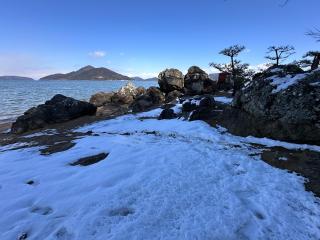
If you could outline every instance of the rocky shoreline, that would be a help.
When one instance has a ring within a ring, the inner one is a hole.
[[[320,96],[319,83],[320,70],[307,73],[288,72],[287,68],[269,69],[262,74],[256,77],[239,91],[233,99],[230,93],[218,91],[215,84],[204,71],[197,67],[191,67],[185,77],[178,69],[167,69],[159,74],[159,88],[151,87],[147,89],[136,87],[130,83],[115,92],[110,93],[100,92],[92,96],[89,103],[84,102],[58,95],[44,104],[29,110],[12,125],[10,133],[1,133],[1,146],[23,142],[27,146],[47,146],[43,151],[43,155],[66,150],[73,147],[72,143],[76,138],[94,134],[92,133],[74,133],[73,129],[95,122],[113,118],[127,114],[133,114],[150,110],[161,107],[163,110],[156,118],[160,120],[178,118],[190,121],[203,120],[215,128],[223,127],[233,134],[245,137],[249,136],[266,137],[289,142],[320,145],[319,124],[319,100]],[[316,160],[320,156],[319,152],[307,150],[291,150],[279,148],[266,148],[260,145],[262,159],[273,166],[297,172],[308,178],[307,188],[320,197],[320,178],[314,173],[320,171],[320,166]],[[279,84],[274,86],[274,79],[280,79],[286,83],[286,87],[278,92]],[[50,138],[40,133],[50,132]],[[282,157],[286,157],[288,161],[277,161]],[[216,101],[220,98],[228,100],[227,102]],[[181,111],[175,112],[175,107],[180,107]],[[35,137],[25,137],[30,135]]]
[[[212,112],[215,108],[214,96],[221,93],[218,88],[218,84],[209,78],[208,74],[198,67],[194,66],[190,67],[185,77],[178,69],[167,69],[160,73],[158,77],[159,87],[151,87],[147,89],[140,87],[135,87],[131,82],[115,92],[99,92],[93,95],[88,103],[59,95],[55,96],[44,104],[30,109],[22,116],[18,117],[11,127],[11,133],[18,134],[41,128],[57,123],[63,123],[84,116],[92,115],[98,117],[112,117],[130,113],[134,113],[146,111],[156,107],[168,108],[167,105],[180,103],[184,105],[183,112],[186,120],[209,120],[220,119],[220,124],[234,134],[244,136],[268,137],[273,139],[297,143],[304,143],[320,145],[320,71],[316,70],[309,72],[305,72],[300,68],[287,65],[270,68],[256,75],[237,92],[230,107],[226,108],[221,111]],[[169,112],[162,114],[161,118],[165,117]]]

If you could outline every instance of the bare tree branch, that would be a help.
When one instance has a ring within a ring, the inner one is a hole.
[[[306,33],[307,36],[310,36],[316,39],[316,41],[320,42],[320,29],[318,28],[314,28],[314,30],[310,30],[307,32]]]
[[[268,48],[267,54],[270,54],[265,57],[265,58],[273,61],[276,61],[275,65],[277,66],[281,63],[280,62],[286,59],[290,56],[294,54],[295,53],[295,49],[293,46],[287,45],[285,46],[272,46]],[[269,55],[273,53],[275,54],[273,55]]]

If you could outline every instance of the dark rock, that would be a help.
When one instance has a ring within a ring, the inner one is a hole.
[[[173,91],[175,90],[182,91],[184,86],[184,78],[183,73],[176,69],[166,69],[159,74],[158,79],[158,83],[162,92],[168,93]]]
[[[254,79],[250,84],[237,93],[233,101],[232,105],[237,108],[243,110],[257,120],[250,120],[259,131],[259,135],[281,140],[288,141],[320,144],[320,86],[319,82],[320,76],[320,72],[316,71],[303,75],[294,75],[291,77],[298,77],[299,81],[282,90],[275,91],[276,87],[272,83],[273,79],[277,77],[277,81],[281,81],[281,78],[284,74],[280,72],[270,77],[265,77],[270,70],[267,70],[267,72]],[[288,75],[284,80],[288,80]],[[240,115],[238,113],[234,115]]]
[[[185,76],[184,81],[184,85],[186,94],[190,95],[205,94],[210,94],[214,93],[216,86],[215,82],[210,79],[207,73],[206,74],[203,70],[196,66],[193,66],[189,68],[188,72]]]
[[[182,104],[182,111],[185,112],[190,112],[196,109],[197,107],[197,105],[196,104],[191,102],[191,101],[188,100],[186,101]]]
[[[166,100],[165,100],[167,103],[175,101],[180,97],[184,94],[183,93],[179,91],[175,90],[170,92],[166,95]]]
[[[45,104],[42,104],[36,107],[34,107],[25,112],[23,116],[18,117],[16,121],[12,124],[11,133],[22,133],[27,131],[41,128],[54,123],[59,123],[64,122],[86,115],[94,115],[96,111],[96,106],[90,103],[78,100],[58,94],[54,96],[51,100],[45,102]]]
[[[132,104],[131,105],[132,110],[133,112],[137,112],[144,111],[152,107],[158,106],[164,102],[165,101],[165,97],[163,93],[161,92],[159,88],[153,87],[151,87],[147,89],[146,93],[136,98]]]
[[[80,165],[82,166],[86,166],[94,164],[103,160],[110,154],[107,153],[102,153],[92,156],[82,158],[78,160],[77,161],[70,164],[72,166]]]
[[[207,97],[202,98],[199,103],[199,106],[202,107],[206,107],[210,108],[211,107],[215,107],[216,104],[214,98],[212,97],[207,96]]]
[[[26,184],[31,185],[35,184],[34,183],[34,181],[32,180],[30,180],[26,182]]]
[[[26,233],[22,233],[18,238],[18,240],[27,240],[28,236],[28,234]]]
[[[192,112],[189,118],[189,121],[200,120],[206,120],[212,117],[214,113],[211,108],[205,107],[200,107],[198,108],[193,111]]]
[[[40,151],[41,155],[49,155],[54,153],[61,152],[65,151],[75,146],[76,144],[74,142],[64,141],[63,142],[59,142],[55,144],[51,145],[41,149]]]
[[[164,109],[161,113],[159,117],[159,120],[166,119],[173,119],[177,117],[177,115],[175,114],[173,109]]]

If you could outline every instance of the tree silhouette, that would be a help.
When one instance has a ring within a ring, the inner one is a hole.
[[[285,46],[272,46],[268,48],[267,54],[270,54],[265,57],[265,58],[273,61],[276,61],[275,65],[278,66],[279,66],[280,62],[286,59],[290,56],[294,54],[295,52],[294,53],[295,48],[292,46],[287,45]],[[269,55],[273,53],[275,54],[273,55]]]
[[[253,73],[252,71],[247,68],[249,68],[249,64],[245,64],[241,63],[241,61],[236,59],[236,58],[241,52],[245,50],[245,47],[241,45],[234,45],[220,51],[219,54],[226,56],[230,58],[230,62],[225,64],[215,63],[210,63],[209,65],[217,69],[221,72],[226,72],[230,74],[233,82],[233,96],[237,90],[242,83],[244,79],[252,75]]]

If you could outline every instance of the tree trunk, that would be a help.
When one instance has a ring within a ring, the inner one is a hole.
[[[276,54],[276,66],[279,66],[279,57],[280,59],[278,52],[278,50],[275,50]]]
[[[236,78],[235,73],[234,58],[235,57],[231,56],[231,67],[232,69],[231,78],[233,82],[233,91],[232,96],[234,96],[236,91],[236,80],[235,80]]]
[[[320,54],[317,54],[316,57],[315,55],[311,66],[311,70],[314,70],[318,68],[320,63]]]

